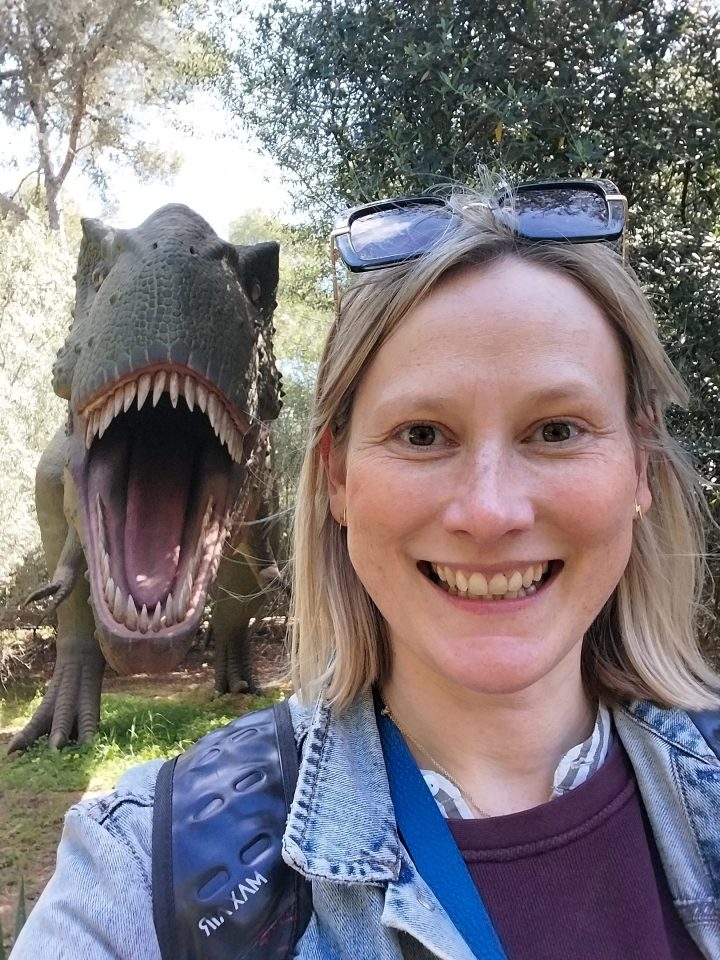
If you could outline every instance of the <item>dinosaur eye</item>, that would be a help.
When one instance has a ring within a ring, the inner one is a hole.
[[[256,304],[259,302],[261,295],[262,291],[260,283],[256,280],[252,284],[250,292],[250,298],[253,303]]]

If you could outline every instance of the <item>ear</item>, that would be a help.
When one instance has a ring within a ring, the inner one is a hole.
[[[650,405],[636,421],[635,462],[637,479],[635,501],[640,507],[644,515],[651,509],[653,499],[648,476],[648,467],[649,457],[648,444],[644,441],[649,440],[653,433],[653,425],[656,419],[656,414]]]
[[[346,472],[345,451],[330,434],[330,439],[326,457],[323,455],[331,513],[337,522],[341,524],[347,508],[346,489]]]

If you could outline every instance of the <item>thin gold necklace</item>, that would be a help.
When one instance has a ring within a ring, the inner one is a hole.
[[[493,815],[484,810],[467,790],[462,787],[458,782],[432,755],[417,739],[403,728],[394,716],[388,706],[384,704],[381,713],[390,719],[405,739],[410,741],[416,748],[430,760],[434,768],[446,778],[450,783],[454,785],[465,801],[483,818],[491,818]]]

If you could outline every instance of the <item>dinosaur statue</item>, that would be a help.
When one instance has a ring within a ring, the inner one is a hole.
[[[196,634],[213,581],[216,593],[212,627],[216,645],[216,686],[220,692],[253,686],[247,644],[247,622],[261,601],[262,591],[279,576],[265,519],[271,507],[270,448],[266,422],[278,416],[282,393],[271,342],[278,275],[278,244],[271,242],[241,248],[220,239],[202,218],[184,205],[163,206],[136,229],[113,229],[94,219],[83,219],[72,326],[53,368],[53,390],[68,402],[68,419],[41,457],[36,478],[36,505],[50,580],[28,599],[50,598],[58,619],[56,667],[42,702],[26,727],[11,740],[9,751],[24,749],[46,733],[53,748],[90,739],[97,730],[105,662],[121,673],[168,672],[183,659]]]

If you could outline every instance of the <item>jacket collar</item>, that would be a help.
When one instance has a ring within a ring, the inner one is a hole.
[[[616,708],[613,712],[616,725],[620,730],[627,729],[627,719],[634,721],[632,725],[637,732],[638,727],[649,736],[656,737],[688,756],[717,767],[720,765],[717,757],[688,713],[679,709],[664,709],[649,701],[635,701],[628,706]]]
[[[375,716],[372,696],[369,692],[358,697],[340,716],[320,698],[315,705],[303,706],[294,696],[290,702],[296,733],[307,731],[295,794],[283,840],[284,858],[305,876],[354,883],[386,883],[400,877],[401,848]]]

